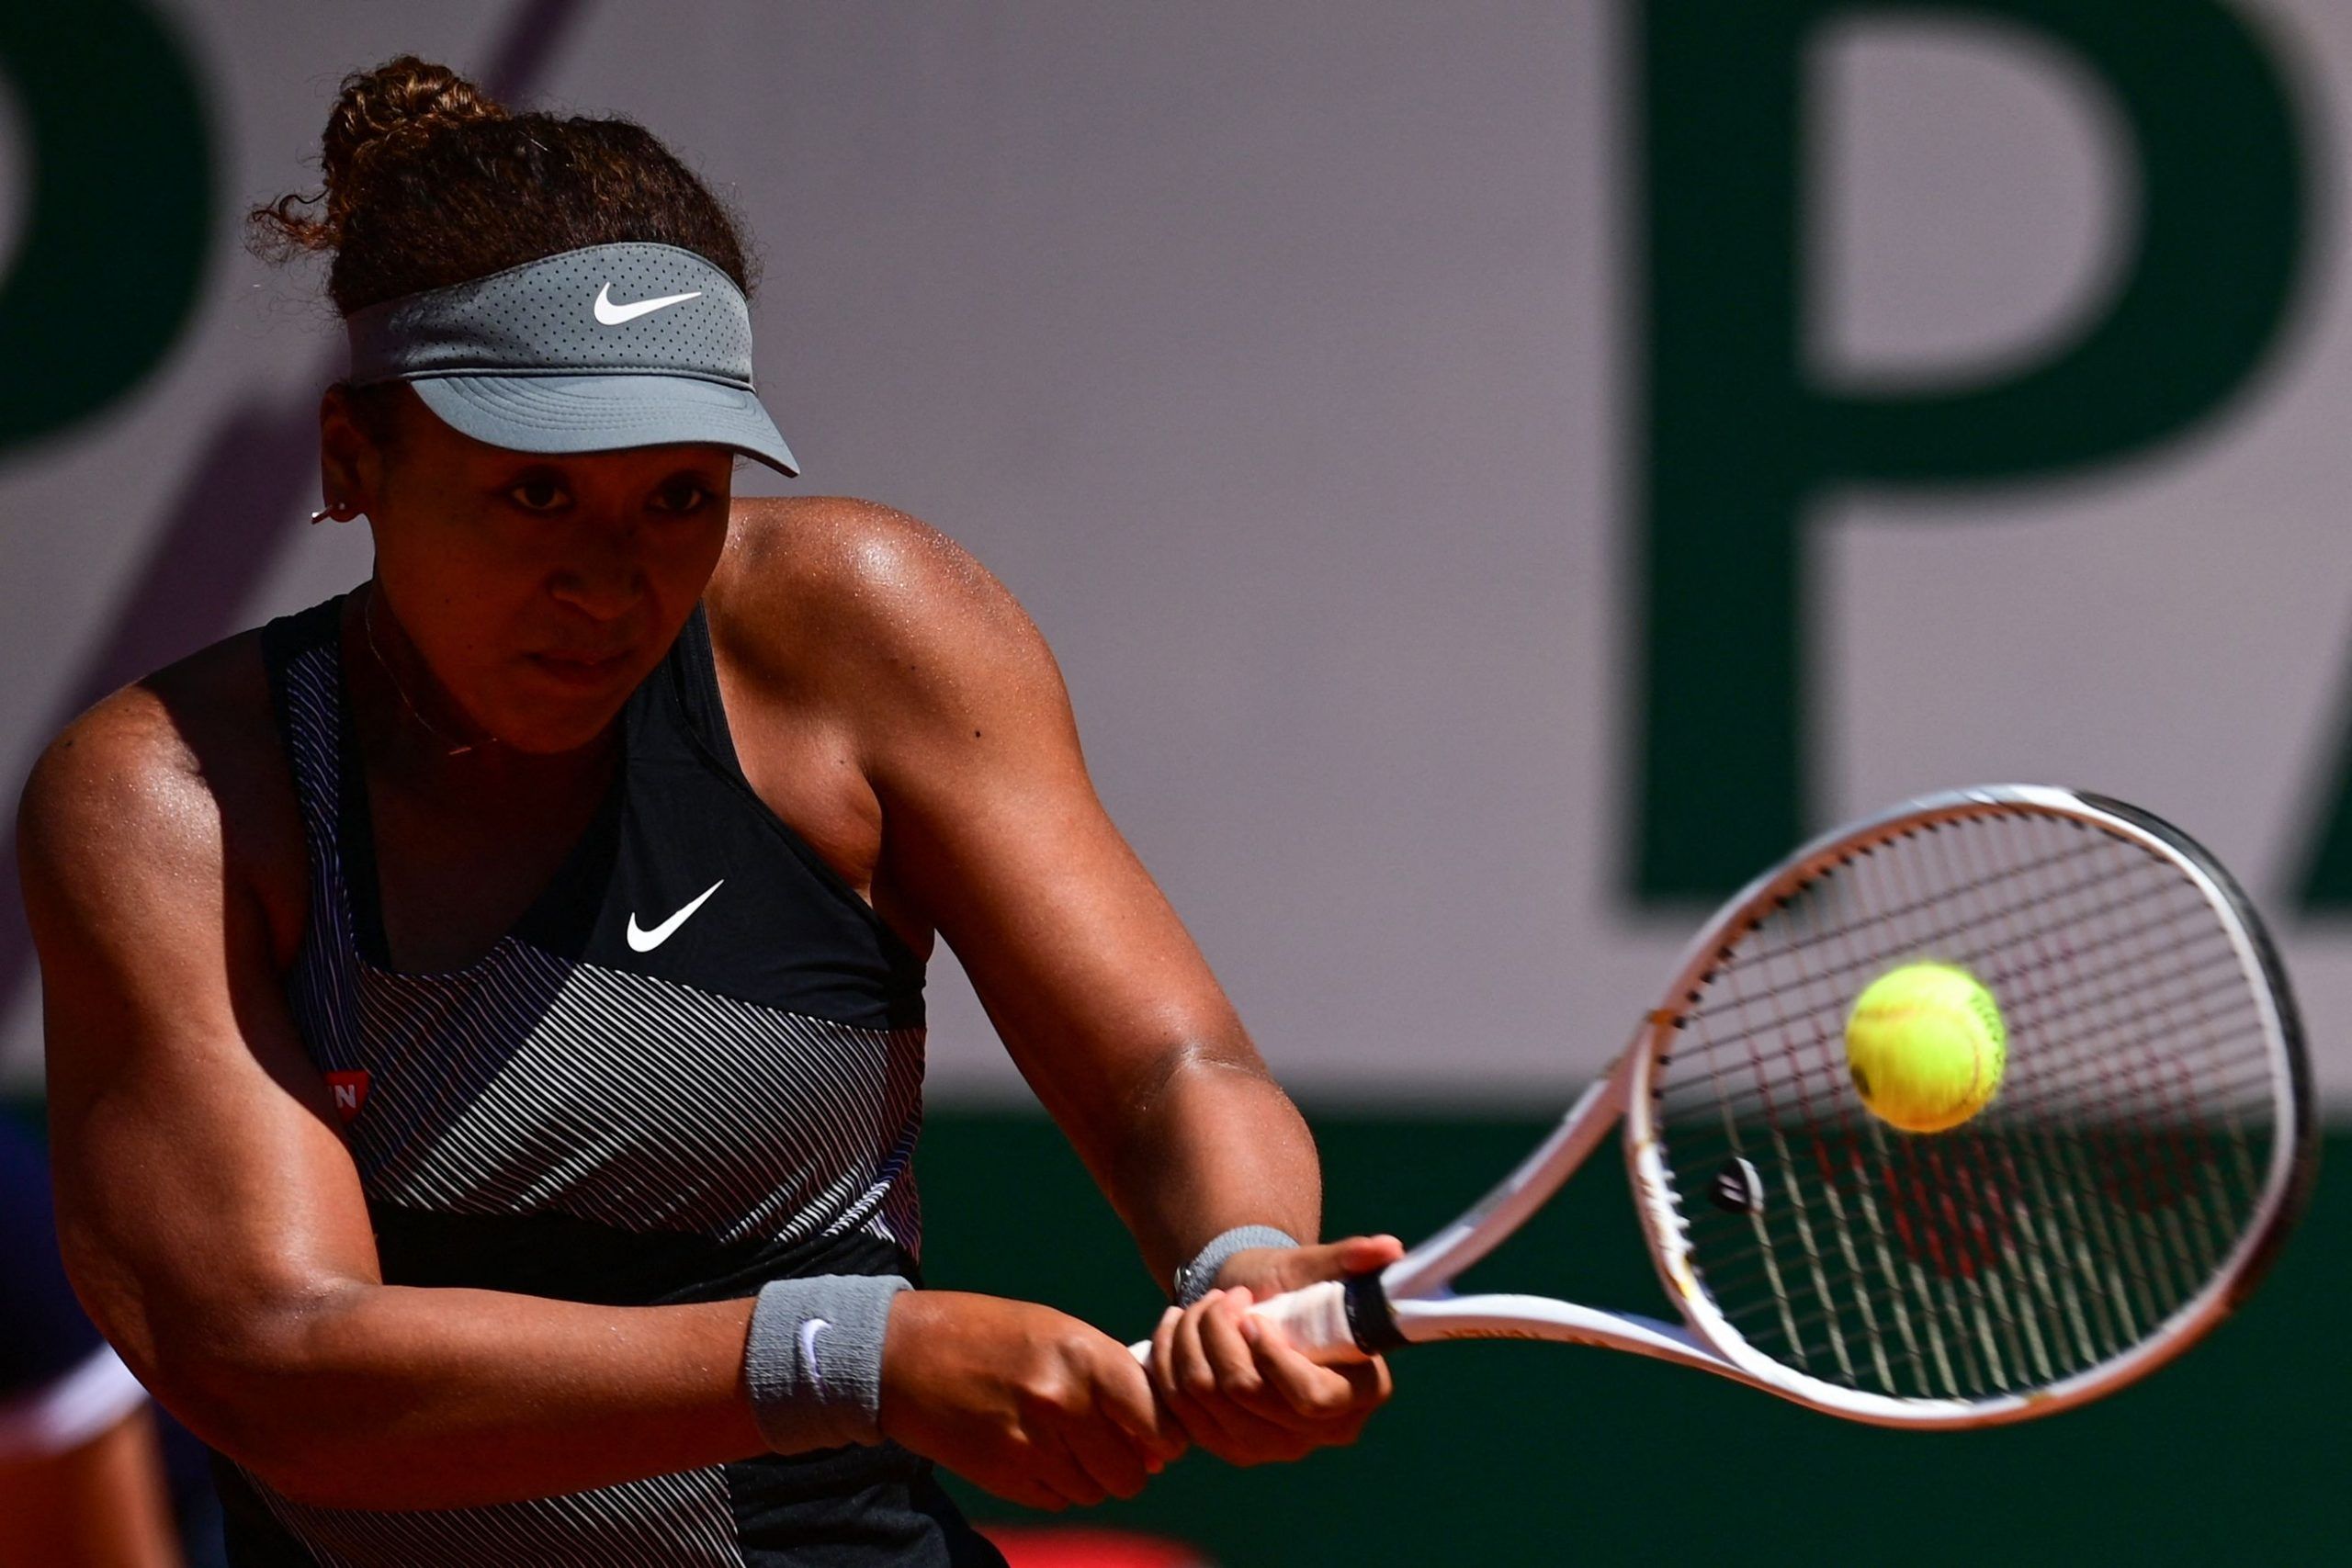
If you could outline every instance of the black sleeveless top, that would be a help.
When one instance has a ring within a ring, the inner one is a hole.
[[[386,1283],[495,1290],[623,1306],[749,1297],[766,1280],[797,1274],[916,1273],[922,1219],[912,1172],[923,1068],[922,964],[846,883],[754,795],[735,760],[701,608],[623,711],[621,760],[595,820],[516,926],[471,966],[435,975],[393,971],[383,934],[367,793],[341,672],[341,597],[265,627],[260,641],[301,812],[309,866],[307,928],[286,988],[296,1027],[334,1096],[368,1200]],[[469,1509],[386,1512],[311,1506],[281,1496],[236,1465],[219,1463],[233,1562],[395,1568],[651,1564],[853,1567],[997,1563],[911,1454],[890,1444],[726,1464],[553,1498]]]

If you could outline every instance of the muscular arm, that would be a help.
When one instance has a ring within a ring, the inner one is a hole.
[[[1214,1235],[1241,1224],[1268,1224],[1311,1241],[1321,1221],[1318,1160],[1305,1122],[1272,1077],[1193,940],[1104,810],[1088,777],[1065,685],[1043,638],[1010,594],[954,543],[912,519],[858,502],[804,503],[793,515],[795,570],[746,570],[722,605],[721,646],[754,685],[774,692],[821,663],[883,818],[876,902],[900,901],[952,944],[1012,1056],[1132,1232],[1160,1284]],[[811,626],[811,604],[833,620]]]
[[[1237,1224],[1269,1224],[1307,1241],[1318,1235],[1321,1198],[1318,1158],[1303,1119],[1272,1078],[1189,934],[1102,807],[1086,775],[1057,671],[1026,621],[999,628],[1001,660],[933,714],[932,746],[949,764],[927,774],[911,757],[884,775],[884,801],[895,840],[888,863],[937,920],[1014,1060],[1134,1235],[1153,1277],[1161,1284],[1209,1238]]]
[[[111,699],[54,742],[26,787],[19,829],[24,886],[43,969],[51,1121],[62,1236],[75,1286],[98,1324],[152,1390],[200,1435],[291,1497],[326,1504],[386,1507],[453,1506],[559,1493],[747,1456],[761,1450],[740,1370],[751,1303],[619,1310],[486,1292],[407,1289],[382,1284],[359,1180],[278,993],[288,923],[247,870],[284,850],[292,805],[270,800],[266,710],[254,734],[258,670],[222,671],[235,647]]]

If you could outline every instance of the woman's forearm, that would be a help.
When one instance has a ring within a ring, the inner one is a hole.
[[[1097,1167],[1115,1206],[1136,1236],[1154,1276],[1164,1283],[1205,1243],[1227,1229],[1251,1224],[1272,1225],[1305,1242],[1316,1239],[1320,1224],[1321,1184],[1318,1156],[1304,1118],[1247,1046],[1235,1053],[1193,1046],[1173,1051],[1151,1091],[1130,1101],[1117,1135],[1100,1140],[1106,1156]]]
[[[594,1306],[486,1291],[354,1285],[226,1342],[195,1383],[205,1388],[210,1438],[276,1488],[299,1500],[324,1506],[404,1508],[468,1506],[566,1493],[748,1457],[763,1450],[741,1371],[752,1301],[647,1308]]]

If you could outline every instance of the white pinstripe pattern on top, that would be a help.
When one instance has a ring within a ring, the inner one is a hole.
[[[291,979],[295,1010],[313,1059],[322,1070],[364,1069],[371,1076],[367,1109],[349,1132],[369,1196],[426,1210],[477,1214],[558,1213],[632,1232],[686,1231],[722,1242],[789,1241],[863,1230],[919,1255],[922,1235],[910,1162],[921,1119],[923,1030],[871,1030],[737,1000],[670,981],[564,959],[507,936],[474,966],[447,975],[413,976],[377,968],[356,953],[336,838],[337,697],[331,649],[309,650],[286,671],[312,875],[310,930]]]
[[[401,1512],[322,1508],[286,1500],[247,1475],[277,1520],[300,1540],[324,1568],[744,1568],[728,1502],[725,1471],[711,1467],[577,1494],[488,1507]]]
[[[366,1108],[346,1131],[369,1198],[422,1211],[480,1215],[559,1213],[630,1233],[685,1232],[722,1243],[787,1243],[860,1231],[919,1253],[922,1218],[910,1162],[920,1125],[924,1031],[862,1029],[553,954],[508,936],[476,964],[447,975],[406,975],[379,968],[358,954],[338,842],[340,676],[332,645],[302,650],[282,673],[311,872],[311,916],[288,998],[314,1063],[322,1070],[364,1069],[370,1077]],[[741,1564],[723,1469],[710,1468],[569,1495],[481,1508],[397,1513],[306,1506],[254,1486],[277,1518],[331,1568],[557,1564]]]

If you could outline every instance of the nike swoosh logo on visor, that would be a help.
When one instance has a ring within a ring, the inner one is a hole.
[[[629,918],[626,933],[628,944],[634,951],[641,953],[650,952],[663,943],[723,885],[723,878],[650,931],[640,928],[633,911]]]
[[[600,290],[594,303],[595,319],[603,325],[616,325],[700,296],[700,290],[651,299],[623,305],[616,305],[609,299],[610,285],[608,280]]]

